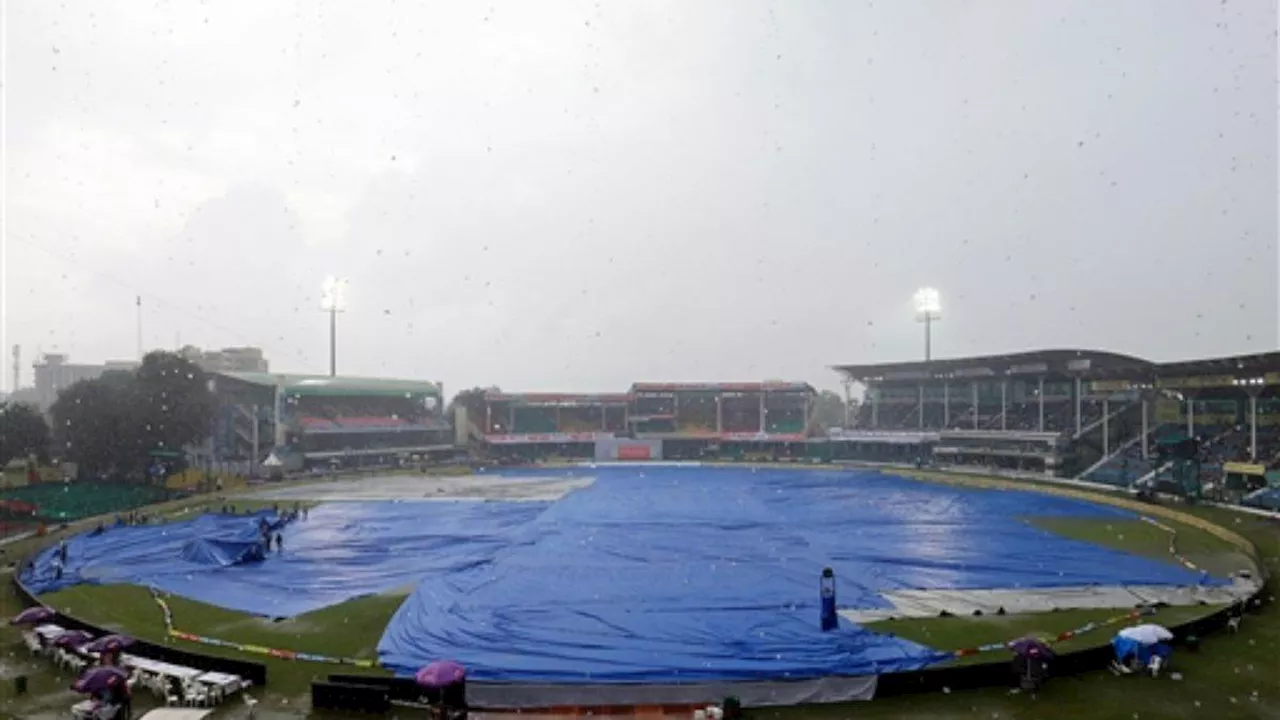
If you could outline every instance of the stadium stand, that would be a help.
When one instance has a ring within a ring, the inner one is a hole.
[[[805,454],[804,442],[810,433],[815,391],[804,383],[765,382],[761,383],[687,383],[679,384],[635,383],[627,394],[517,394],[492,391],[485,393],[483,407],[466,411],[479,413],[484,442],[494,456],[524,460],[554,457],[613,457],[621,440],[644,441],[645,458],[700,458],[720,454],[731,456],[799,457]]]
[[[120,512],[163,501],[169,497],[169,493],[163,488],[150,485],[113,483],[76,483],[48,482],[14,488],[0,493],[0,501],[17,501],[34,505],[34,518],[46,521],[69,522],[89,517]]]
[[[214,387],[219,406],[212,446],[211,463],[220,467],[238,463],[244,473],[259,469],[266,458],[273,455],[289,470],[315,468],[370,467],[394,465],[452,450],[452,430],[444,416],[441,390],[437,385],[420,381],[228,372],[214,374]]]
[[[918,453],[922,461],[951,465],[978,465],[1053,473],[1126,488],[1147,477],[1176,486],[1192,464],[1197,488],[1232,501],[1247,495],[1265,503],[1272,496],[1257,485],[1280,486],[1280,352],[1174,363],[1155,363],[1131,356],[1084,350],[1048,350],[1012,354],[893,364],[837,366],[846,379],[863,383],[868,390],[852,427],[832,440],[846,445],[831,455],[872,460]],[[1173,431],[1194,439],[1197,452],[1175,465],[1157,446]],[[891,450],[885,433],[897,433],[894,443],[912,450]]]

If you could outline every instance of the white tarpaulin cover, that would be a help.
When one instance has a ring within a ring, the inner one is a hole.
[[[844,609],[839,614],[845,619],[860,624],[895,618],[914,618],[937,617],[944,612],[957,616],[992,615],[1003,609],[1005,614],[1014,615],[1077,609],[1119,609],[1158,604],[1173,606],[1226,605],[1249,597],[1259,589],[1259,583],[1256,579],[1236,576],[1228,586],[1083,586],[1052,588],[1015,588],[976,590],[900,590],[881,593],[881,597],[893,605],[892,609]]]
[[[1120,630],[1118,636],[1147,645],[1152,645],[1174,639],[1173,635],[1168,629],[1156,624],[1144,624]]]

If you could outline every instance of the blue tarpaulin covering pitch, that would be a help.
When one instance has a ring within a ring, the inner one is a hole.
[[[73,540],[62,581],[50,576],[50,550],[26,576],[38,592],[82,581],[146,583],[203,602],[267,616],[293,616],[363,595],[417,585],[386,628],[378,647],[380,662],[404,675],[443,657],[457,660],[479,681],[650,682],[732,680],[887,672],[921,667],[941,658],[936,651],[842,622],[836,632],[819,631],[818,577],[824,566],[835,568],[840,607],[887,608],[879,592],[894,589],[1046,587],[1096,584],[1187,585],[1203,579],[1175,564],[1145,559],[1037,530],[1020,516],[1134,517],[1116,508],[1027,492],[979,490],[923,483],[871,472],[643,466],[519,473],[532,482],[589,474],[596,482],[554,501],[335,502],[314,508],[308,519],[284,527],[285,550],[258,561],[239,562],[233,543],[254,518],[215,516],[158,527],[120,528]]]
[[[228,562],[227,544],[256,540],[261,516],[209,514],[187,521],[158,525],[111,528],[100,535],[81,535],[68,541],[68,560],[60,580],[54,571],[57,547],[46,549],[36,559],[34,570],[23,570],[23,580],[37,595],[80,583],[127,583],[148,586],[220,607],[268,617],[294,617],[363,596],[416,585],[422,578],[446,575],[486,562],[515,538],[515,531],[547,507],[545,503],[421,502],[332,503],[311,509],[306,518],[276,529],[284,538],[284,552],[266,551],[264,561]]]
[[[1148,560],[1044,532],[1016,519],[1022,515],[1132,518],[1115,508],[1031,493],[987,491],[926,484],[872,473],[694,468],[613,468],[600,471],[595,484],[564,497],[523,528],[523,538],[487,563],[448,577],[425,579],[391,621],[378,648],[382,663],[403,673],[443,656],[460,659],[477,679],[504,681],[592,682],[669,682],[874,673],[917,668],[940,658],[932,650],[861,629],[842,620],[839,631],[824,634],[818,630],[818,577],[824,565],[836,569],[840,607],[886,607],[878,592],[886,589],[1045,587],[1090,584],[1194,584],[1202,578],[1176,565]]]

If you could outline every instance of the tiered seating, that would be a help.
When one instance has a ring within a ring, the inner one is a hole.
[[[1075,408],[1073,402],[1065,401],[1046,402],[1045,409],[1045,432],[1075,432]]]
[[[1034,431],[1038,430],[1039,408],[1038,403],[1011,403],[1007,410],[1006,429],[1012,431]],[[1050,414],[1046,406],[1046,417]]]
[[[1,499],[14,499],[32,503],[37,506],[37,516],[48,519],[71,521],[93,516],[120,512],[161,501],[168,495],[164,489],[148,485],[96,483],[42,483],[12,489],[0,494]]]
[[[971,406],[966,406],[958,411],[954,408],[951,409],[948,426],[948,429],[971,430],[974,426],[974,417],[975,409]]]
[[[335,419],[335,424],[344,429],[391,429],[410,426],[409,422],[397,417],[389,416],[352,417],[342,416]]]
[[[878,412],[878,419],[877,429],[890,430],[905,430],[918,429],[918,403],[895,403],[880,405]]]
[[[1240,503],[1245,506],[1276,512],[1280,512],[1280,487],[1267,487],[1255,491],[1244,497]]]
[[[516,434],[528,434],[556,433],[558,429],[554,415],[550,410],[537,407],[517,407],[514,412],[514,425],[511,431]]]
[[[1058,432],[1075,431],[1074,403],[1060,400],[1046,401],[1044,408],[1044,432]],[[1039,432],[1040,407],[1038,402],[1026,402],[1024,403],[1011,403],[1007,412],[1007,429],[1011,431]]]
[[[314,416],[303,416],[299,418],[299,423],[304,430],[316,431],[317,430],[331,430],[337,427],[332,421],[326,418]]]
[[[1120,487],[1127,487],[1151,470],[1151,461],[1142,459],[1141,445],[1137,444],[1129,447],[1089,473],[1084,479],[1088,481]]]
[[[944,427],[944,407],[941,402],[931,401],[925,403],[924,427],[929,429],[973,429],[975,409],[970,404],[958,400],[951,402]],[[886,403],[879,406],[877,428],[885,430],[913,430],[920,427],[919,408],[916,403]],[[1038,402],[1020,403],[1010,403],[1006,410],[1005,427],[1008,431],[1039,432],[1040,409]],[[1075,432],[1075,406],[1073,402],[1057,399],[1045,402],[1045,432]],[[978,428],[989,430],[1000,430],[1001,416],[998,407],[984,405],[979,411]],[[1102,419],[1101,401],[1084,401],[1082,405],[1082,427]],[[859,406],[854,427],[870,429],[872,412],[869,402]]]
[[[791,418],[785,418],[781,420],[768,422],[766,428],[767,432],[778,434],[793,434],[805,432],[805,422],[803,418],[799,417],[793,417]]]
[[[1081,410],[1082,419],[1081,422],[1081,428],[1085,428],[1102,419],[1103,413],[1103,406],[1100,400],[1089,398],[1085,398],[1082,403]],[[1108,408],[1113,413],[1121,408],[1119,405],[1112,405]]]

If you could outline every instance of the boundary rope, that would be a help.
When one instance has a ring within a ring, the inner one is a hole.
[[[1142,617],[1156,614],[1157,608],[1148,606],[1136,608],[1122,615],[1118,615],[1099,622],[1091,622],[1074,629],[1062,632],[1052,639],[1043,639],[1049,645],[1069,640],[1089,632],[1127,620],[1133,620]],[[1169,537],[1168,552],[1181,565],[1188,569],[1202,573],[1202,578],[1208,575],[1207,571],[1199,567],[1179,552],[1176,541],[1177,529],[1144,515],[1139,515],[1140,520],[1167,533]],[[1016,639],[1008,642],[993,643],[955,650],[950,654],[954,657],[966,657],[985,652],[1008,649]]]
[[[374,660],[331,656],[229,641],[186,632],[175,628],[171,609],[156,587],[150,588],[153,599],[162,611],[167,635],[172,638],[207,646],[227,648],[248,654],[261,655],[284,660],[301,661],[368,668],[378,667]]]

